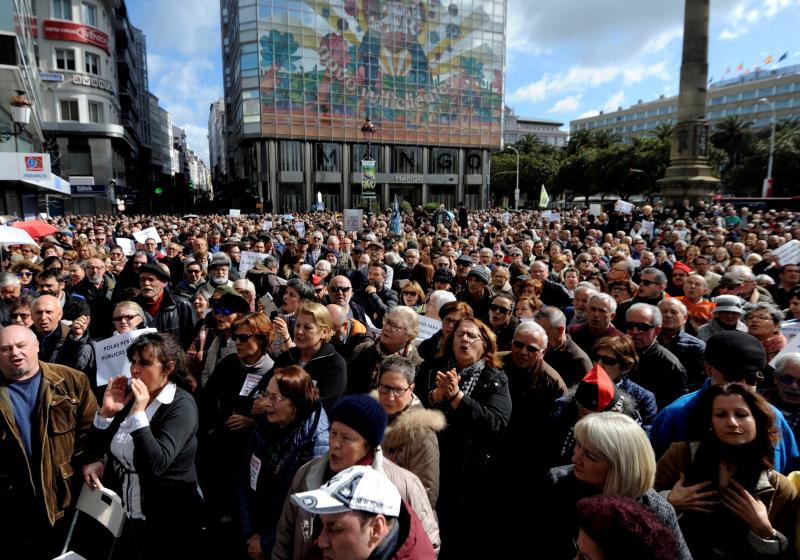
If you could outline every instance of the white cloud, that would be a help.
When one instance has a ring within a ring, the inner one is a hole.
[[[598,116],[599,115],[599,111],[595,110],[590,110],[580,114],[577,118],[577,119],[581,119]]]
[[[787,9],[794,7],[800,7],[800,0],[740,0],[734,7],[725,14],[724,19],[726,23],[724,28],[719,32],[719,40],[733,40],[749,33],[752,28],[757,26],[766,19],[771,19]]]
[[[548,110],[548,113],[564,113],[571,112],[577,110],[580,105],[580,95],[575,96],[569,96],[561,99],[555,103],[555,105]]]
[[[219,52],[221,48],[220,9],[219,0],[139,0],[134,8],[130,6],[133,24],[145,31],[149,51],[176,53],[193,56]]]
[[[612,112],[617,110],[622,104],[625,98],[624,90],[620,90],[612,95],[608,100],[603,107],[603,112]]]
[[[208,130],[207,127],[199,127],[192,124],[186,124],[180,127],[185,130],[186,134],[187,144],[195,153],[199,157],[208,164],[209,160]]]

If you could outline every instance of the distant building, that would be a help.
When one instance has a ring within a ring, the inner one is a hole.
[[[559,148],[567,145],[569,133],[560,129],[565,123],[546,119],[522,117],[516,115],[511,108],[505,107],[504,111],[503,134],[504,145],[513,144],[526,135],[532,135],[539,139],[542,143]]]
[[[706,117],[712,126],[727,116],[739,116],[742,120],[752,122],[754,127],[759,128],[769,126],[772,118],[772,106],[774,102],[777,120],[800,117],[800,64],[771,70],[762,70],[736,78],[709,84]],[[678,98],[661,96],[657,100],[646,102],[641,101],[626,110],[621,107],[616,111],[570,121],[570,134],[582,130],[605,130],[617,133],[626,141],[637,136],[646,136],[660,124],[672,124],[676,123]]]
[[[228,128],[226,124],[226,113],[224,99],[221,97],[210,105],[208,128],[209,132],[208,136],[209,142],[209,165],[214,184],[217,189],[223,189],[227,184],[229,173],[229,162],[228,143],[227,139],[228,133]]]

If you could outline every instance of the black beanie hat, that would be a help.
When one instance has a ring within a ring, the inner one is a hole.
[[[380,445],[383,439],[388,418],[383,408],[377,400],[366,394],[356,394],[341,398],[333,408],[330,415],[330,423],[338,421],[354,430],[367,440],[369,446],[374,449]]]

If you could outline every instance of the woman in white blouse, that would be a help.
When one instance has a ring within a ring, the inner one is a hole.
[[[108,384],[90,436],[89,461],[83,468],[84,479],[91,488],[109,486],[119,494],[130,518],[128,524],[135,546],[120,547],[127,557],[152,559],[184,557],[198,541],[201,503],[195,468],[197,420],[197,409],[193,398],[183,387],[184,355],[177,341],[170,335],[152,333],[140,336],[127,350],[132,380],[120,375]]]

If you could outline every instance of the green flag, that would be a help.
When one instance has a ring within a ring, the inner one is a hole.
[[[540,192],[539,205],[540,208],[547,208],[550,202],[550,198],[548,194],[544,185],[542,184]]]

